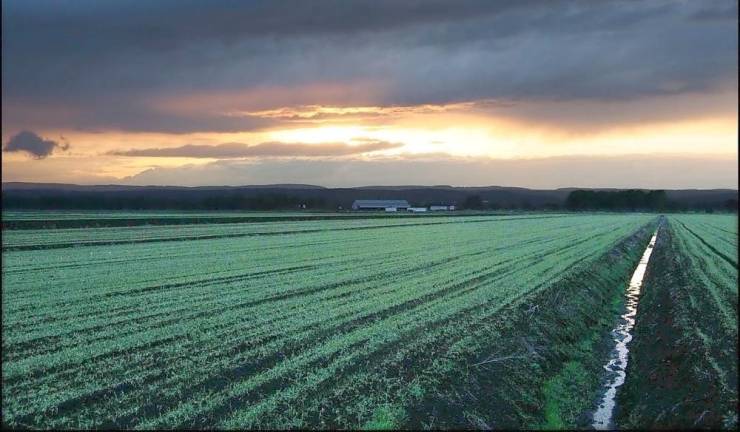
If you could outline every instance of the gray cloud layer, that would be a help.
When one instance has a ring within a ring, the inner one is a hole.
[[[2,25],[3,127],[62,127],[173,132],[253,130],[276,124],[259,118],[233,118],[214,112],[164,112],[151,104],[155,100],[211,91],[238,92],[267,87],[294,88],[323,82],[351,87],[362,81],[375,85],[372,92],[347,96],[343,103],[412,104],[495,98],[523,101],[582,100],[619,101],[659,95],[711,90],[721,85],[737,86],[737,2],[730,0],[683,2],[660,0],[642,2],[558,0],[482,1],[251,1],[176,1],[172,0],[103,2],[80,0],[71,2],[4,0]],[[315,94],[308,99],[297,92],[284,103],[336,103]],[[62,113],[32,114],[49,106],[61,107]]]
[[[512,160],[423,157],[362,160],[315,160],[263,159],[255,161],[220,161],[203,165],[191,165],[174,168],[153,168],[125,179],[124,183],[143,185],[233,185],[299,183],[339,187],[372,185],[425,184],[450,184],[458,186],[481,186],[488,185],[515,186],[547,189],[561,187],[680,188],[738,188],[738,180],[735,158],[683,157],[666,155],[660,157],[648,156],[596,157],[567,157]],[[675,176],[677,171],[682,173],[680,177]]]
[[[227,143],[216,145],[187,145],[169,148],[159,148],[137,149],[110,152],[112,155],[136,157],[175,157],[227,159],[232,158],[263,157],[313,157],[354,155],[402,147],[402,144],[379,141],[373,141],[355,145],[350,145],[343,143],[330,143],[312,144],[269,142],[252,145],[237,143]]]
[[[11,137],[3,147],[3,152],[24,152],[37,159],[42,159],[48,156],[57,149],[64,151],[68,150],[70,144],[66,143],[60,144],[56,141],[43,139],[43,138],[31,131],[22,131]]]

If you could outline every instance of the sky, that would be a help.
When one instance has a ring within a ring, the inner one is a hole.
[[[557,187],[738,188],[738,1],[576,1],[546,0],[374,1],[88,0],[3,0],[2,7],[2,181],[151,185],[233,185],[299,183],[336,187],[371,185],[423,185]]]

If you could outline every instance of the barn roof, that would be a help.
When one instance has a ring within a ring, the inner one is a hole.
[[[409,207],[409,203],[405,200],[355,200],[353,203],[353,207],[368,207],[375,208],[398,207]]]

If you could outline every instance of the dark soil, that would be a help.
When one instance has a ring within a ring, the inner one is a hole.
[[[700,288],[692,283],[691,276],[678,248],[669,224],[663,224],[643,283],[643,296],[640,300],[628,366],[626,384],[619,390],[616,422],[621,428],[660,429],[703,429],[734,428],[737,424],[737,392],[723,388],[721,381],[711,363],[712,359],[698,332],[708,336],[717,336],[718,322],[710,316],[711,308],[702,306],[702,297],[696,294],[690,299],[689,292],[701,293]],[[737,361],[732,359],[721,359],[725,361]]]

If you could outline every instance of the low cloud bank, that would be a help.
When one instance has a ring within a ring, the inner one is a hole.
[[[449,184],[457,186],[473,186],[494,185],[549,189],[564,187],[597,187],[667,189],[694,188],[738,188],[737,156],[715,157],[704,157],[661,155],[636,155],[617,157],[567,157],[532,159],[490,159],[423,157],[406,157],[333,160],[268,158],[248,161],[219,161],[202,165],[190,165],[174,168],[156,167],[122,180],[127,184],[148,185],[245,185],[285,183],[310,184],[332,187],[345,187],[371,185],[422,185]]]
[[[370,141],[355,145],[340,143],[304,144],[300,143],[267,142],[254,145],[248,145],[240,143],[227,143],[216,145],[195,145],[191,144],[169,148],[152,148],[112,151],[110,155],[134,157],[173,157],[225,159],[234,158],[263,157],[317,157],[353,155],[392,149],[402,147],[402,144],[382,141]]]

